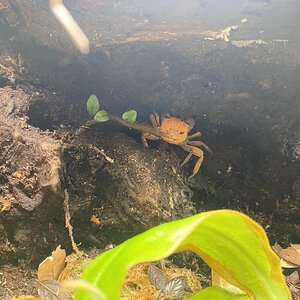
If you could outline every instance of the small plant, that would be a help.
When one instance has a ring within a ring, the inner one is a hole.
[[[100,108],[100,104],[97,96],[93,94],[88,98],[87,103],[87,110],[90,115],[92,115],[97,122],[105,122],[109,120],[113,116],[109,116],[108,112],[104,110],[99,110]],[[137,116],[137,112],[134,110],[130,110],[124,113],[123,112],[122,118],[123,120],[129,123],[134,123],[136,120]]]
[[[219,210],[203,213],[184,219],[160,225],[145,232],[100,255],[91,262],[85,270],[81,278],[88,285],[99,290],[103,295],[103,299],[112,300],[119,299],[124,279],[128,270],[136,264],[147,261],[157,261],[167,257],[174,253],[186,250],[191,250],[197,254],[220,276],[239,289],[235,289],[217,286],[213,286],[206,288],[186,299],[195,300],[280,300],[290,300],[291,296],[283,278],[279,259],[269,245],[267,237],[263,229],[251,219],[245,215],[231,210]],[[77,300],[90,300],[94,298],[87,289],[78,287],[75,298]]]

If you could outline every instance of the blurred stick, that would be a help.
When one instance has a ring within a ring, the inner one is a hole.
[[[52,12],[53,14],[61,24],[64,28],[73,42],[76,47],[84,54],[88,54],[89,52],[89,40],[74,19],[70,13],[64,5],[62,0],[49,0],[49,4]]]

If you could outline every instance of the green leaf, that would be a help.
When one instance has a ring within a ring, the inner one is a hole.
[[[109,118],[108,113],[104,110],[100,110],[102,111],[97,112],[95,116],[94,117],[95,120],[99,122],[105,122],[109,120]]]
[[[130,123],[134,123],[136,120],[137,116],[137,112],[134,110],[130,110],[128,111],[124,113],[123,112],[122,119]]]
[[[93,94],[88,98],[87,103],[87,110],[89,114],[93,116],[99,111],[100,105],[98,98],[96,95]]]
[[[147,261],[156,261],[167,257],[176,252],[190,250],[198,254],[209,266],[230,283],[238,287],[252,299],[259,300],[290,300],[291,296],[282,275],[279,259],[270,247],[264,230],[256,223],[248,217],[240,213],[229,210],[220,210],[202,213],[185,219],[160,225],[145,232],[100,255],[91,262],[82,275],[82,279],[99,288],[106,296],[108,300],[118,300],[121,292],[122,283],[129,268],[136,264]],[[88,292],[78,289],[76,293],[76,300],[91,300]],[[203,293],[207,293],[205,289],[196,294],[198,298]],[[229,299],[221,296],[216,299]],[[215,298],[206,298],[210,300]]]

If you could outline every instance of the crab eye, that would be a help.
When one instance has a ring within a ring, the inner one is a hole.
[[[183,134],[186,133],[182,131],[178,134]]]

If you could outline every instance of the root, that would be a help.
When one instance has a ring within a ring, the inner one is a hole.
[[[73,228],[70,222],[71,216],[70,217],[69,202],[69,194],[67,191],[67,189],[65,189],[64,192],[64,201],[65,219],[66,225],[65,225],[68,230],[69,236],[71,241],[72,247],[77,256],[80,258],[82,257],[82,253],[79,250],[76,243],[75,242],[73,234]]]

